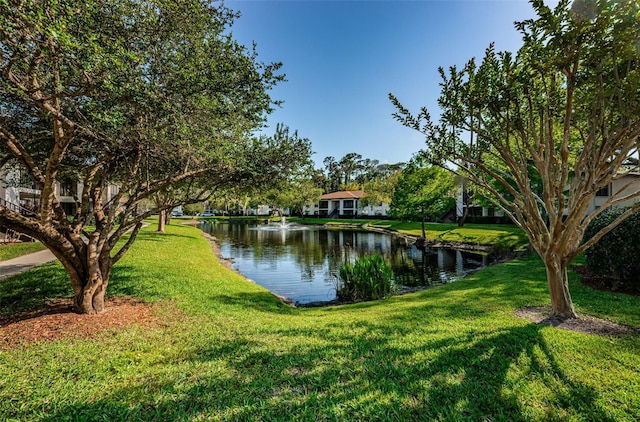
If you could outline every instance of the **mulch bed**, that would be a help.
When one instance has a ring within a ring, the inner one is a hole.
[[[567,330],[590,334],[606,336],[613,336],[617,337],[631,335],[640,335],[640,330],[611,322],[606,320],[588,316],[581,316],[575,319],[562,319],[555,317],[551,317],[551,309],[548,305],[539,307],[531,306],[516,309],[515,316],[525,319],[541,325],[550,325],[557,328]]]
[[[38,341],[52,341],[65,338],[90,338],[106,330],[123,328],[133,324],[148,327],[159,326],[159,318],[155,311],[156,306],[144,303],[131,298],[119,297],[109,300],[105,305],[105,312],[95,315],[82,315],[73,312],[71,299],[61,299],[48,302],[44,308],[27,312],[17,313],[0,318],[0,350],[5,350]]]
[[[640,330],[630,327],[614,323],[610,321],[589,316],[581,316],[575,319],[563,319],[551,316],[551,307],[547,306],[541,307],[530,306],[516,310],[515,315],[541,325],[550,325],[556,328],[597,335],[617,337],[631,335],[640,335]],[[632,295],[640,295],[639,291],[622,289],[612,290],[610,280],[591,273],[585,265],[576,265],[571,268],[580,275],[580,282],[585,285],[597,290],[610,291]]]

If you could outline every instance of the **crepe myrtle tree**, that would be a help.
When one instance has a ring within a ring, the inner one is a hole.
[[[4,203],[0,210],[0,225],[25,233],[42,242],[60,260],[70,278],[77,313],[98,313],[104,311],[104,298],[112,269],[134,241],[146,217],[179,205],[205,201],[221,186],[265,183],[292,168],[299,156],[289,137],[252,136],[274,104],[267,91],[284,77],[277,72],[280,65],[259,63],[255,51],[247,49],[233,40],[228,29],[237,16],[227,8],[196,0],[107,0],[78,3],[74,1],[1,0],[0,11],[0,164],[5,175],[17,170],[27,175],[40,193],[38,210],[27,214],[16,204]],[[78,183],[74,214],[67,214],[55,193],[62,179],[71,179]],[[153,202],[156,196],[164,194],[173,200]],[[113,195],[107,195],[106,189],[119,186]]]
[[[604,210],[618,204],[632,202],[640,193],[612,195],[600,208],[589,214],[589,207],[598,191],[607,186],[626,169],[621,166],[636,150],[640,133],[640,7],[636,1],[612,1],[608,0],[576,1],[569,7],[568,0],[561,0],[555,9],[550,9],[540,0],[532,0],[538,18],[515,23],[525,42],[517,53],[495,52],[492,46],[488,48],[480,66],[472,59],[461,70],[453,66],[447,71],[440,69],[442,90],[439,102],[442,112],[438,122],[433,121],[425,108],[415,117],[391,94],[390,99],[397,107],[396,118],[405,125],[420,131],[426,136],[427,152],[431,162],[442,166],[472,182],[484,197],[489,198],[524,231],[545,264],[553,315],[562,318],[576,318],[568,286],[567,269],[572,260],[639,208],[639,202],[588,239],[582,239],[587,225]],[[465,142],[470,131],[476,135],[476,142]]]

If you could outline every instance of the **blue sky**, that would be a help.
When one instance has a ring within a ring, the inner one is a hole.
[[[238,41],[248,46],[255,42],[260,61],[282,62],[287,81],[280,84],[272,91],[272,98],[285,101],[269,118],[269,127],[264,133],[272,133],[277,123],[284,123],[312,142],[316,167],[321,167],[325,156],[333,156],[337,159],[352,151],[385,164],[406,161],[425,144],[421,135],[395,121],[391,115],[395,111],[387,96],[391,91],[405,106],[414,112],[425,105],[433,116],[438,114],[437,100],[440,80],[437,70],[439,66],[464,65],[472,56],[481,59],[490,42],[495,42],[497,50],[516,51],[521,44],[521,37],[512,22],[534,17],[534,12],[527,0],[440,0],[389,1],[229,0],[226,5],[242,14],[231,30]],[[547,4],[557,4],[555,0],[548,0]]]

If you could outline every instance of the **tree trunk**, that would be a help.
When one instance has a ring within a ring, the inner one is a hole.
[[[60,242],[56,245],[47,245],[62,264],[70,278],[73,294],[73,308],[75,312],[82,314],[97,314],[105,311],[105,295],[109,281],[111,270],[115,262],[111,257],[111,249],[108,241],[101,241],[99,233],[88,234],[88,242],[82,248],[78,242],[68,242],[74,243],[76,247],[61,247]],[[130,245],[130,240],[125,246]],[[135,233],[131,234],[135,239]]]
[[[550,253],[544,257],[544,261],[546,269],[548,285],[552,304],[552,316],[563,319],[577,318],[569,291],[568,282],[567,265],[563,263],[561,258],[557,257],[555,253]]]
[[[96,314],[104,312],[104,308],[105,292],[109,281],[96,274],[92,278],[77,295],[74,295],[74,311],[81,314]]]
[[[76,274],[84,274],[84,280],[79,280],[74,284],[78,287],[74,289],[74,311],[81,314],[98,314],[104,312],[105,306],[105,295],[109,280],[112,264],[108,252],[104,251],[98,255],[90,251],[85,262],[88,267],[76,270]]]
[[[166,214],[166,210],[162,210],[159,212],[158,219],[158,225],[157,232],[164,233],[165,233]]]
[[[463,227],[465,223],[467,217],[469,213],[469,203],[467,202],[465,203],[464,204],[464,209],[462,217],[459,219],[458,224],[459,227]]]

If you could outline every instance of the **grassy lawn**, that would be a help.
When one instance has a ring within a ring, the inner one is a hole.
[[[31,242],[27,243],[3,244],[0,244],[0,261],[4,261],[35,252],[37,252],[45,249],[44,245],[39,242]]]
[[[499,250],[508,251],[527,248],[528,242],[527,236],[521,229],[513,225],[496,225],[466,224],[463,228],[454,223],[426,223],[426,236],[427,240],[482,245],[495,245]],[[348,225],[372,226],[415,236],[421,236],[421,222],[404,222],[392,220],[333,219],[293,218],[287,220],[305,224],[325,224],[338,227]]]
[[[307,309],[286,307],[261,287],[224,268],[214,259],[208,243],[194,227],[168,226],[166,235],[154,233],[151,227],[144,230],[130,252],[113,271],[110,295],[130,295],[159,304],[162,324],[155,328],[130,327],[101,333],[94,339],[66,339],[32,344],[0,352],[0,420],[40,421],[119,420],[243,421],[252,420],[345,420],[635,421],[640,419],[640,336],[617,338],[576,333],[539,325],[513,317],[517,307],[549,305],[543,266],[536,257],[528,257],[487,268],[456,283],[382,301],[335,307]],[[58,264],[49,264],[0,283],[0,309],[7,309],[31,296],[29,307],[49,298],[70,295],[66,274]],[[571,288],[578,311],[640,328],[640,298],[594,291],[580,285],[573,278]]]

